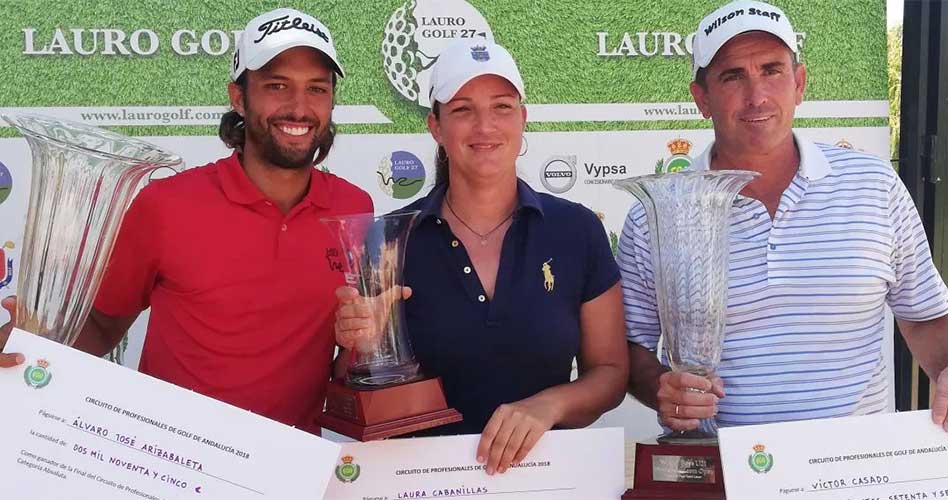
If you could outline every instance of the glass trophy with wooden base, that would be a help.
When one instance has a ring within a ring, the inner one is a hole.
[[[741,189],[758,175],[754,172],[714,170],[670,173],[631,178],[614,183],[617,188],[631,192],[643,205],[648,223],[651,260],[665,358],[673,370],[711,378],[719,364],[723,345],[726,318],[729,254],[729,217],[734,200]],[[673,431],[658,438],[656,443],[640,443],[636,445],[634,485],[622,498],[645,500],[710,500],[725,499],[720,456],[717,444],[717,427],[714,418],[701,420],[697,429],[683,432]]]
[[[364,337],[353,346],[345,379],[331,381],[328,387],[325,410],[317,421],[321,426],[360,441],[383,439],[460,421],[461,414],[447,405],[440,378],[424,376],[406,334],[403,303],[400,296],[401,292],[404,258],[408,235],[418,210],[380,216],[361,214],[323,219],[333,237],[338,238],[343,254],[343,265],[347,283],[362,294],[361,303],[368,307],[376,327],[372,335]]]

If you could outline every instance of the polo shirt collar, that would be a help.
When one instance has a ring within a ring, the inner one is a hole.
[[[518,209],[522,209],[526,208],[531,209],[538,213],[542,217],[544,213],[540,199],[537,193],[524,181],[518,178],[517,182],[518,196]]]
[[[830,173],[831,169],[829,162],[820,148],[810,141],[793,132],[794,141],[800,156],[800,163],[798,174],[809,181],[821,179]],[[710,160],[713,149],[714,141],[693,161],[690,170],[706,170],[710,169]]]
[[[249,205],[268,200],[260,190],[249,178],[243,168],[236,151],[231,156],[222,160],[218,165],[218,174],[225,196],[234,203]],[[300,203],[306,203],[325,208],[329,208],[329,199],[328,184],[323,174],[314,167],[310,169],[310,181],[308,191]]]
[[[447,190],[447,184],[443,183],[435,186],[429,194],[424,199],[420,207],[420,212],[415,224],[417,225],[430,218],[441,218],[441,209]],[[531,209],[543,217],[544,213],[540,199],[537,193],[524,181],[518,178],[517,181],[517,189],[518,199],[516,211],[519,212],[525,209]]]

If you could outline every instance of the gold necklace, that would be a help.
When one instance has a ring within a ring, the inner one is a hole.
[[[480,233],[476,231],[461,218],[457,215],[452,206],[447,195],[445,197],[445,202],[450,212],[462,225],[479,238],[481,245],[486,245],[488,237],[502,226],[509,220],[512,218],[516,210],[515,209],[497,225],[485,233]]]

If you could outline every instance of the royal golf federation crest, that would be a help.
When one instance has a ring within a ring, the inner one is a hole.
[[[36,389],[40,389],[46,386],[50,383],[52,375],[48,369],[49,363],[44,359],[40,359],[36,362],[36,366],[31,365],[27,367],[24,373],[24,377],[26,384]]]
[[[774,463],[772,455],[768,453],[765,453],[765,446],[761,444],[758,444],[753,447],[754,453],[749,456],[749,464],[752,470],[760,474],[769,472],[772,468]]]
[[[346,455],[341,458],[341,462],[335,469],[335,475],[340,482],[347,483],[354,482],[360,476],[360,466],[353,463],[354,459],[351,455]]]
[[[672,156],[662,159],[656,161],[655,174],[677,172],[686,169],[691,166],[693,160],[689,155],[693,144],[689,141],[681,138],[677,138],[667,142],[667,147]]]
[[[471,49],[471,55],[473,60],[480,62],[486,62],[490,60],[490,55],[485,46],[472,46]]]

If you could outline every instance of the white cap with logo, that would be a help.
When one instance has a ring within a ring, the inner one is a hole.
[[[293,9],[280,8],[258,16],[248,23],[236,47],[233,60],[231,78],[235,82],[245,70],[258,70],[279,54],[288,49],[301,46],[313,47],[327,56],[334,66],[334,70],[341,78],[345,75],[338,60],[331,33],[320,21],[309,15]]]
[[[433,68],[430,80],[429,95],[432,101],[448,103],[466,83],[479,76],[491,74],[499,76],[509,81],[517,90],[522,100],[525,98],[524,84],[516,63],[510,53],[503,47],[490,41],[478,38],[467,38],[453,43],[441,52]]]
[[[737,0],[723,6],[702,19],[698,26],[693,45],[693,75],[696,75],[700,68],[707,68],[720,48],[737,35],[752,31],[761,31],[769,33],[780,39],[798,59],[798,50],[795,33],[787,16],[781,9],[766,3],[750,0]]]

